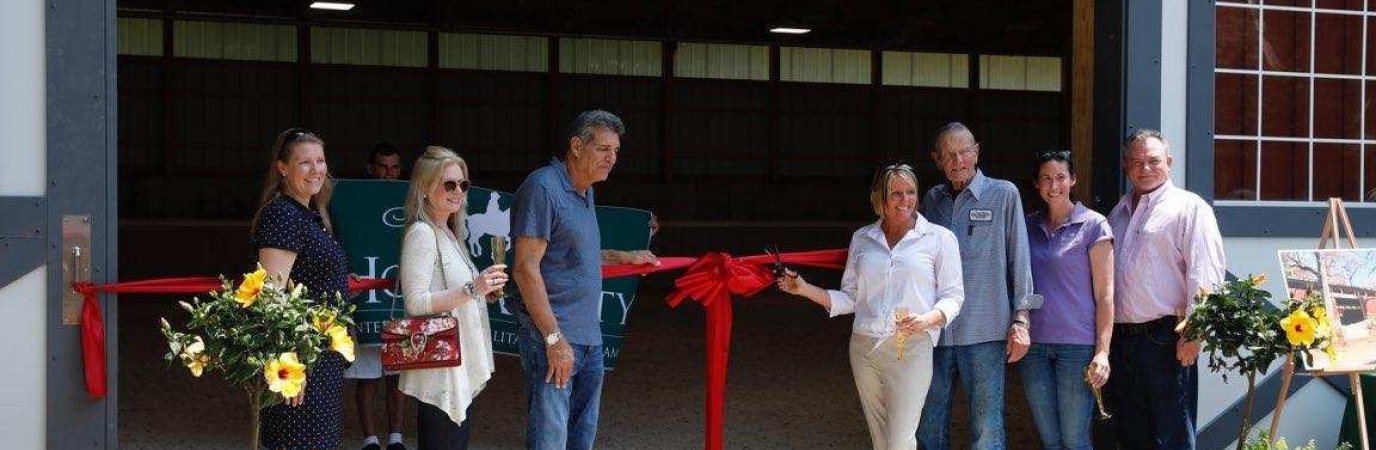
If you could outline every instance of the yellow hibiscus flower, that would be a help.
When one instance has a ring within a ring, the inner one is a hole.
[[[328,329],[325,333],[331,339],[331,349],[342,355],[348,361],[353,362],[355,359],[355,345],[346,328],[341,325],[335,324]]]
[[[184,363],[195,377],[201,376],[206,366],[210,361],[209,355],[204,354],[205,346],[201,337],[195,336],[194,341],[185,348],[180,356]]]
[[[1251,277],[1249,281],[1252,286],[1256,287],[1260,287],[1267,279],[1266,275],[1263,273],[1261,274],[1256,274]]]
[[[264,287],[265,280],[267,275],[265,269],[260,265],[256,271],[246,274],[235,295],[235,300],[244,307],[250,306],[254,303]]]
[[[1280,324],[1284,328],[1288,342],[1293,346],[1309,346],[1313,344],[1315,338],[1317,323],[1309,314],[1302,310],[1298,310],[1281,320]]]
[[[294,398],[302,392],[306,378],[306,366],[298,361],[297,355],[293,352],[285,352],[275,359],[269,361],[264,367],[264,376],[270,391],[280,393],[285,398]]]
[[[1316,322],[1316,330],[1318,338],[1324,338],[1331,335],[1331,325],[1327,316],[1326,309],[1322,306],[1313,306],[1309,312]]]

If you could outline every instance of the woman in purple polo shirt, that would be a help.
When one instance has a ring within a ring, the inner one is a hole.
[[[1042,307],[1031,312],[1031,348],[1021,363],[1022,376],[1033,418],[1045,449],[1092,449],[1090,430],[1095,401],[1090,386],[1101,388],[1109,376],[1109,352],[1113,321],[1113,235],[1105,217],[1074,201],[1071,196],[1076,182],[1073,162],[1068,151],[1042,152],[1037,159],[1035,185],[1047,207],[1026,216],[1035,291],[1046,299]]]

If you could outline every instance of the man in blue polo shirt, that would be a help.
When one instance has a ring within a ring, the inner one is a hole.
[[[530,174],[515,193],[511,231],[515,253],[513,275],[523,298],[514,311],[521,327],[520,350],[526,381],[529,415],[526,437],[528,449],[591,449],[595,440],[604,370],[599,311],[602,291],[601,265],[658,264],[657,258],[648,251],[601,250],[592,184],[606,180],[617,161],[624,124],[615,114],[595,109],[578,114],[569,132],[569,146],[562,156]]]

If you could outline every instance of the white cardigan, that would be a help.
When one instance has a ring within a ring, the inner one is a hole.
[[[458,319],[462,364],[456,367],[409,370],[400,373],[400,391],[446,412],[454,423],[461,424],[466,420],[466,410],[491,377],[494,369],[490,324],[486,302],[470,300],[449,311],[435,311],[432,302],[433,294],[448,289],[459,288],[475,278],[475,268],[459,253],[465,250],[446,233],[437,234],[433,228],[424,222],[415,222],[407,231],[403,242],[400,261],[400,282],[408,315],[425,316],[447,312]],[[443,255],[443,273],[437,270],[436,253],[437,242]]]

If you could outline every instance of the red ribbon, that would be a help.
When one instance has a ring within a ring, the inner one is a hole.
[[[89,397],[93,399],[101,399],[107,395],[106,340],[103,316],[97,297],[97,293],[156,293],[179,294],[203,294],[218,290],[222,287],[222,281],[215,277],[186,277],[148,280],[100,285],[94,285],[90,283],[75,283],[72,288],[83,296],[80,331],[81,335],[85,382]],[[393,287],[394,281],[389,279],[349,279],[349,288],[352,292]]]
[[[674,281],[676,288],[666,299],[671,307],[677,307],[686,299],[691,299],[701,304],[706,311],[706,374],[707,378],[705,406],[706,423],[704,448],[708,450],[722,450],[725,392],[732,322],[732,298],[753,296],[770,287],[775,281],[771,268],[775,261],[775,255],[734,256],[714,251],[699,258],[679,257],[662,257],[658,266],[638,265],[607,266],[603,268],[603,278],[614,278],[663,272],[687,268],[687,272]],[[196,277],[148,280],[97,286],[80,282],[73,287],[84,296],[82,324],[83,352],[88,393],[96,400],[106,395],[105,342],[103,319],[96,298],[98,292],[121,293],[179,293],[192,294],[212,292],[221,288],[223,282],[213,277]],[[779,257],[787,265],[835,269],[844,269],[846,249],[781,253]],[[350,290],[358,291],[393,287],[394,281],[386,279],[350,279]]]
[[[704,448],[708,450],[719,450],[723,448],[724,403],[733,313],[732,296],[749,297],[759,293],[774,284],[775,278],[770,267],[775,261],[773,255],[760,255],[736,258],[726,253],[708,253],[693,263],[686,273],[675,281],[676,290],[666,299],[671,306],[676,306],[689,297],[703,305],[707,312],[706,331],[706,378],[705,418],[706,422]],[[782,262],[791,265],[836,269],[845,268],[846,250],[825,250],[819,251],[780,254]]]

